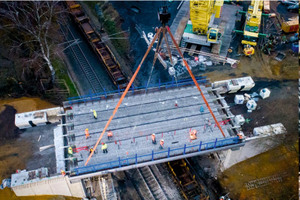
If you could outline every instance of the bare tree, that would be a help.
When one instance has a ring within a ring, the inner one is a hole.
[[[9,37],[13,44],[12,48],[19,51],[29,51],[24,53],[29,56],[27,62],[32,62],[38,58],[41,58],[42,62],[47,66],[51,73],[51,80],[53,84],[55,77],[55,72],[50,58],[52,53],[53,46],[57,43],[58,35],[57,36],[58,24],[54,22],[56,22],[58,16],[64,11],[59,5],[59,1],[34,1],[14,2],[9,1],[5,2],[2,2],[0,8],[0,19],[1,17],[0,26],[0,30],[1,30],[9,34]],[[15,36],[11,34],[16,34]]]

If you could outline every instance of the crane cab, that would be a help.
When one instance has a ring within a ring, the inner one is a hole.
[[[217,41],[220,36],[219,30],[216,28],[210,28],[207,33],[207,41],[211,43],[216,43]]]

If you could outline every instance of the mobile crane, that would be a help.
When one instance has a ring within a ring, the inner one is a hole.
[[[191,0],[190,3],[190,17],[192,25],[192,29],[194,33],[207,36],[207,41],[210,43],[217,43],[218,38],[220,37],[219,30],[216,26],[213,25],[214,18],[219,18],[221,13],[221,8],[223,5],[223,0]]]
[[[183,34],[182,47],[187,43],[195,44],[205,46],[212,46],[212,44],[219,47],[216,51],[218,53],[221,45],[221,36],[224,32],[224,28],[220,28],[218,25],[214,24],[215,18],[220,18],[221,13],[221,9],[223,5],[223,0],[190,0],[190,19],[187,24]]]
[[[249,56],[253,55],[255,52],[254,48],[257,44],[257,40],[260,35],[263,35],[259,33],[262,15],[263,4],[263,0],[252,0],[250,6],[249,4],[248,10],[246,14],[246,20],[243,32],[244,38],[241,43],[244,45],[243,51],[244,55]]]

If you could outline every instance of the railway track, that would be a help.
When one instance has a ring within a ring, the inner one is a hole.
[[[105,91],[105,90],[100,80],[96,74],[93,68],[86,57],[83,51],[78,43],[75,44],[70,46],[69,48],[74,56],[82,71],[89,83],[94,93],[99,93]],[[66,40],[70,40],[70,38],[68,38],[68,34],[71,38],[71,40],[75,40],[76,39],[71,30],[68,23],[65,23],[63,26],[61,23],[61,31]]]
[[[146,166],[141,168],[129,170],[130,171],[125,171],[126,176],[131,180],[135,188],[141,199],[146,200],[167,200],[172,198],[168,198],[168,196],[163,186],[160,181],[157,177],[160,176],[160,172],[155,165],[153,166]]]
[[[103,64],[108,74],[115,85],[116,86],[121,89],[125,89],[127,87],[128,81],[121,69],[120,65],[113,54],[109,47],[105,43],[102,39],[100,34],[96,30],[90,22],[89,17],[87,16],[79,3],[75,1],[66,1],[65,4],[69,11],[72,18],[79,28],[98,58]]]
[[[140,168],[138,168],[138,170],[141,175],[146,183],[148,188],[152,195],[154,199],[159,200],[166,200],[168,199],[160,184],[155,176],[153,172],[153,170],[157,169],[155,165],[153,166],[147,166]]]

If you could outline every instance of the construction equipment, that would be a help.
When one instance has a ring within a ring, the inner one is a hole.
[[[201,35],[206,35],[207,37],[207,42],[210,43],[218,43],[218,41],[221,35],[217,26],[213,24],[215,18],[219,18],[221,13],[221,9],[223,5],[223,0],[205,0],[207,1],[199,0],[191,0],[190,3],[190,16],[191,22],[186,26],[192,26],[192,29],[193,33]]]
[[[160,10],[158,14],[159,19],[160,23],[161,21],[162,27],[158,28],[157,29],[156,33],[153,38],[150,45],[149,45],[147,50],[142,59],[135,72],[127,85],[125,90],[119,100],[112,114],[106,124],[94,147],[95,151],[99,144],[103,136],[119,108],[135,79],[142,65],[153,46],[157,40],[157,44],[153,62],[153,66],[154,66],[157,59],[162,42],[163,38],[166,43],[168,50],[170,59],[172,57],[169,45],[167,41],[166,33],[168,33],[179,54],[182,59],[184,64],[188,71],[199,92],[205,103],[216,124],[219,129],[225,138],[225,134],[221,127],[205,97],[187,62],[184,58],[184,57],[176,41],[167,24],[170,18],[170,14],[167,10],[167,6],[162,6],[164,7]],[[89,156],[85,163],[85,167],[86,166],[93,155],[94,151],[92,151]],[[169,62],[172,62],[172,58],[171,61]]]
[[[255,51],[254,47],[248,44],[246,45],[245,46],[243,50],[244,55],[249,56],[253,55],[255,52]]]
[[[250,5],[246,14],[246,20],[244,28],[244,40],[242,40],[242,44],[244,44],[244,53],[246,56],[250,56],[254,54],[255,52],[253,46],[257,46],[257,39],[259,35],[259,31],[260,27],[262,12],[263,4],[263,0],[252,0]]]
[[[292,20],[288,21],[283,20],[281,27],[282,30],[286,33],[298,32],[299,30],[299,17],[295,17],[297,18],[293,18]]]
[[[249,56],[254,55],[255,51],[253,47],[257,45],[257,40],[259,36],[259,32],[260,28],[262,13],[263,4],[263,0],[252,0],[250,6],[249,4],[248,10],[246,14],[246,20],[243,33],[244,37],[243,41],[242,39],[242,43],[244,46],[244,50],[243,48],[244,55]]]

